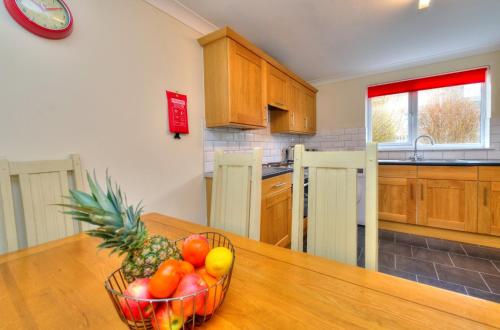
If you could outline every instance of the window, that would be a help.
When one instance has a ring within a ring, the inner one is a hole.
[[[403,149],[411,147],[416,137],[423,134],[432,136],[436,145],[431,147],[436,149],[455,148],[477,148],[486,146],[485,132],[487,124],[486,103],[486,68],[467,71],[368,87],[367,126],[368,130],[367,139],[380,144],[381,149]],[[425,144],[431,149],[429,139],[421,139],[418,143]]]

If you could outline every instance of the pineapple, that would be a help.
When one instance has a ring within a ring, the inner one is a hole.
[[[97,247],[111,249],[110,254],[116,253],[120,255],[127,254],[121,266],[125,278],[129,283],[138,278],[150,277],[155,273],[159,265],[168,258],[180,259],[181,254],[175,243],[171,242],[166,238],[161,236],[148,236],[148,232],[140,218],[143,209],[140,203],[136,206],[127,206],[120,189],[117,185],[113,188],[110,177],[106,174],[106,194],[98,183],[94,173],[94,179],[87,172],[87,178],[91,192],[91,194],[76,190],[70,190],[70,204],[59,204],[71,210],[64,213],[71,215],[74,220],[85,222],[95,226],[90,230],[86,231],[88,235],[101,238],[103,242]]]

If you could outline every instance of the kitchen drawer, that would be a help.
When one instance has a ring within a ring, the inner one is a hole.
[[[285,173],[285,174],[266,179],[262,181],[262,196],[265,196],[269,194],[273,194],[290,188],[292,184],[292,173]]]
[[[274,193],[268,197],[264,198],[265,207],[271,207],[288,199],[291,198],[291,189],[287,189],[279,193]]]
[[[423,179],[453,180],[463,180],[472,181],[478,179],[478,167],[474,166],[418,166],[417,173],[418,178]]]
[[[417,166],[407,165],[378,165],[378,176],[381,177],[387,177],[387,178],[391,177],[396,178],[417,178]]]
[[[479,168],[479,181],[500,181],[500,166],[482,166],[480,167]]]

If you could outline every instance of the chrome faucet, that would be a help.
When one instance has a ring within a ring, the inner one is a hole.
[[[428,138],[430,141],[432,146],[433,144],[434,146],[434,141],[432,137],[428,135],[421,135],[417,137],[414,142],[414,149],[413,156],[411,156],[408,158],[414,161],[422,160],[423,158],[424,157],[420,154],[418,154],[417,147],[417,143],[419,139],[424,138]]]

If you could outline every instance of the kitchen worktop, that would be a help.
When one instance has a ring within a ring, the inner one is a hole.
[[[408,165],[439,166],[500,166],[500,160],[457,160],[453,159],[449,160],[432,160],[428,159],[413,161],[415,160],[378,160],[379,165]]]
[[[224,301],[213,317],[202,327],[208,329],[237,328],[300,329],[363,328],[425,328],[470,329],[500,327],[500,305],[460,294],[322,258],[277,247],[204,226],[153,213],[142,217],[150,233],[167,237],[173,240],[195,233],[210,231],[221,232],[229,238],[235,247],[236,260],[230,286]],[[0,256],[0,287],[5,294],[0,295],[0,316],[2,329],[62,329],[77,328],[100,329],[126,329],[102,285],[105,277],[120,266],[121,260],[116,256],[108,257],[108,251],[95,252],[99,240],[83,234],[74,236]]]
[[[294,170],[290,167],[266,167],[265,165],[262,169],[262,179],[266,179],[281,175],[286,173],[290,173]],[[213,172],[206,172],[205,175],[206,178],[212,178],[213,174]]]
[[[436,166],[500,166],[500,160],[461,160],[463,159],[456,160],[452,159],[448,160],[435,160],[425,159],[416,161],[407,159],[408,160],[378,160],[379,165],[409,165]],[[293,167],[281,166],[276,167],[272,166],[269,166],[265,164],[262,170],[262,179],[266,179],[270,178],[287,173],[293,172]],[[212,178],[214,172],[206,172],[205,175],[206,178]],[[358,173],[362,173],[362,170],[358,170]]]

